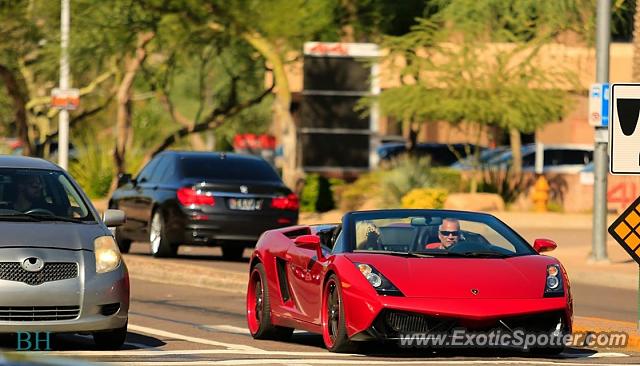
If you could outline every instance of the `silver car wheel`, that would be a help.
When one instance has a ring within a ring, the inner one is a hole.
[[[162,226],[160,214],[155,213],[152,219],[150,230],[150,240],[152,253],[158,253],[160,247]]]

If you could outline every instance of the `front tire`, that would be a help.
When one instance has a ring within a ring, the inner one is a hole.
[[[160,212],[156,211],[153,215],[149,230],[149,239],[151,248],[151,252],[154,257],[175,257],[177,253],[178,247],[169,242],[166,232],[164,220]]]
[[[325,283],[323,294],[321,319],[323,340],[327,349],[332,352],[344,353],[354,351],[355,345],[349,340],[347,335],[344,306],[340,282],[335,274],[332,274]]]
[[[93,338],[95,343],[98,348],[106,350],[117,350],[121,348],[125,341],[127,333],[127,323],[124,327],[112,330],[93,333]]]
[[[263,263],[257,263],[251,271],[246,300],[246,313],[248,326],[251,334],[254,339],[288,340],[291,336],[294,329],[275,325],[271,321],[271,308],[270,295],[268,289],[266,273]]]

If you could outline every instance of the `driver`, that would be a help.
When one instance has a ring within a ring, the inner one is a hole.
[[[457,219],[449,218],[444,218],[439,228],[438,237],[440,242],[426,244],[425,247],[427,249],[448,249],[452,246],[458,243],[460,236],[460,224]]]
[[[37,208],[45,208],[48,206],[44,199],[42,182],[39,176],[33,175],[16,175],[17,191],[17,196],[14,202],[14,209],[19,211],[24,212]]]

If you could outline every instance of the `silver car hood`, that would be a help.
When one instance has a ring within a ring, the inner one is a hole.
[[[99,224],[95,223],[82,224],[62,222],[16,222],[0,221],[0,248],[19,247],[55,248],[64,249],[81,250],[81,249],[93,251],[93,243],[95,238],[105,235],[110,235]]]

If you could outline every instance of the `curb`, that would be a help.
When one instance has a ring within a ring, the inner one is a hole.
[[[620,348],[629,351],[640,351],[640,335],[638,331],[636,323],[601,318],[574,316],[573,333],[593,333],[616,332],[624,332],[628,334],[628,341],[626,347]]]
[[[248,273],[222,270],[197,266],[191,266],[173,262],[169,259],[147,258],[138,256],[124,255],[124,260],[127,266],[130,277],[141,280],[179,285],[185,285],[205,288],[209,289],[229,292],[237,294],[245,294],[248,281]]]

